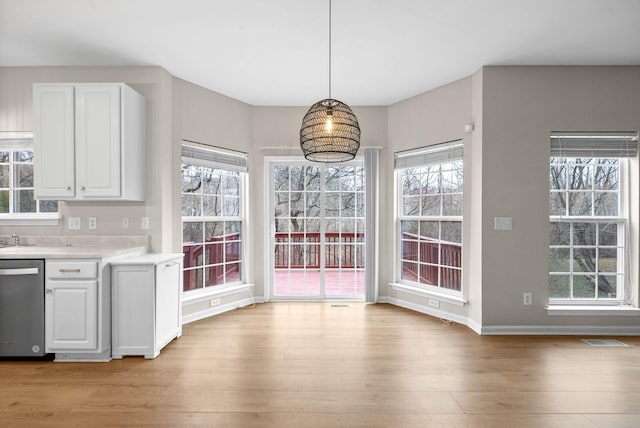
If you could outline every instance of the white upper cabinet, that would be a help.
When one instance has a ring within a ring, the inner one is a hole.
[[[34,162],[35,196],[39,199],[80,200],[121,200],[142,201],[145,197],[144,98],[127,85],[118,83],[99,83],[95,84],[34,84]]]
[[[61,86],[47,87],[34,85],[34,138],[34,150],[36,154],[34,161],[37,172],[34,177],[36,197],[41,199],[54,198],[68,199],[75,197],[75,192],[74,111],[74,88],[70,86]]]

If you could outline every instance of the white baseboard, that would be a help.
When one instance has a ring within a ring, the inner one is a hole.
[[[415,303],[392,297],[378,298],[379,303],[387,303],[415,311],[421,313],[442,319],[456,322],[457,324],[468,325],[468,319],[462,316],[445,312],[435,308],[421,305]]]
[[[439,318],[453,321],[468,327],[479,335],[563,335],[586,336],[640,336],[640,326],[483,326],[465,317],[444,312],[434,308],[417,304],[400,299],[385,296],[381,296],[378,300],[379,303],[388,303],[421,313]]]
[[[243,307],[251,305],[255,303],[263,303],[264,300],[261,298],[256,298],[255,301],[251,298],[246,298],[237,301],[207,309],[203,311],[196,312],[182,317],[182,325],[192,322],[233,310]]]
[[[564,335],[597,336],[640,336],[640,326],[483,326],[478,334],[487,335]]]
[[[388,303],[441,319],[452,321],[468,327],[479,335],[562,335],[585,336],[640,336],[640,326],[482,326],[467,318],[459,315],[447,313],[437,309],[392,297],[380,296],[377,303]],[[233,310],[254,304],[254,298],[246,298],[237,301],[198,312],[183,316],[183,324],[185,324]],[[258,296],[255,300],[256,304],[266,303],[264,297]]]
[[[468,320],[467,326],[480,336],[482,333],[482,326],[474,321],[470,320]]]

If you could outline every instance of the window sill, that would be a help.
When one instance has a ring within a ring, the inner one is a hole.
[[[182,298],[181,300],[183,304],[193,304],[209,300],[213,297],[220,297],[247,290],[251,293],[251,289],[255,284],[242,283],[228,286],[216,286],[201,290],[195,290],[182,293]]]
[[[550,305],[546,308],[548,315],[579,316],[640,316],[640,308],[629,306],[607,306],[565,305]]]
[[[47,214],[0,214],[0,225],[16,226],[49,225],[59,225],[60,213],[49,213]]]
[[[390,283],[389,285],[395,290],[403,291],[412,294],[425,297],[436,299],[442,302],[448,303],[459,306],[464,306],[468,302],[460,296],[457,296],[445,293],[434,291],[429,290],[414,286],[406,284],[398,283]]]

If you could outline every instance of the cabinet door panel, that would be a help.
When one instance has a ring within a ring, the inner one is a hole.
[[[47,286],[47,296],[45,310],[46,324],[45,331],[47,352],[53,352],[60,350],[93,350],[97,348],[97,317],[98,313],[97,302],[97,281],[48,281]]]
[[[113,288],[114,296],[112,309],[113,313],[113,324],[112,334],[114,339],[113,354],[122,353],[130,355],[134,354],[141,355],[153,353],[154,341],[154,327],[153,322],[154,318],[153,305],[154,298],[153,281],[154,277],[151,268],[144,266],[139,268],[113,269]]]
[[[156,331],[158,343],[163,345],[175,337],[180,327],[179,311],[181,289],[179,285],[180,283],[181,267],[179,263],[173,262],[156,265]]]
[[[121,175],[120,171],[121,159],[121,135],[120,86],[99,86],[81,85],[76,88],[76,149],[77,197],[83,198],[118,197],[121,193]]]
[[[69,198],[75,196],[74,111],[74,88],[70,86],[58,86],[34,85],[34,163],[35,197],[41,199]]]

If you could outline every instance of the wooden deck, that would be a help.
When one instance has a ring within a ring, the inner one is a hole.
[[[318,296],[320,293],[321,278],[319,269],[296,270],[276,269],[274,277],[275,282],[274,287],[274,296],[281,296],[298,297],[307,296]],[[333,296],[338,297],[356,298],[363,297],[365,292],[364,269],[325,269],[325,296],[329,298]]]

